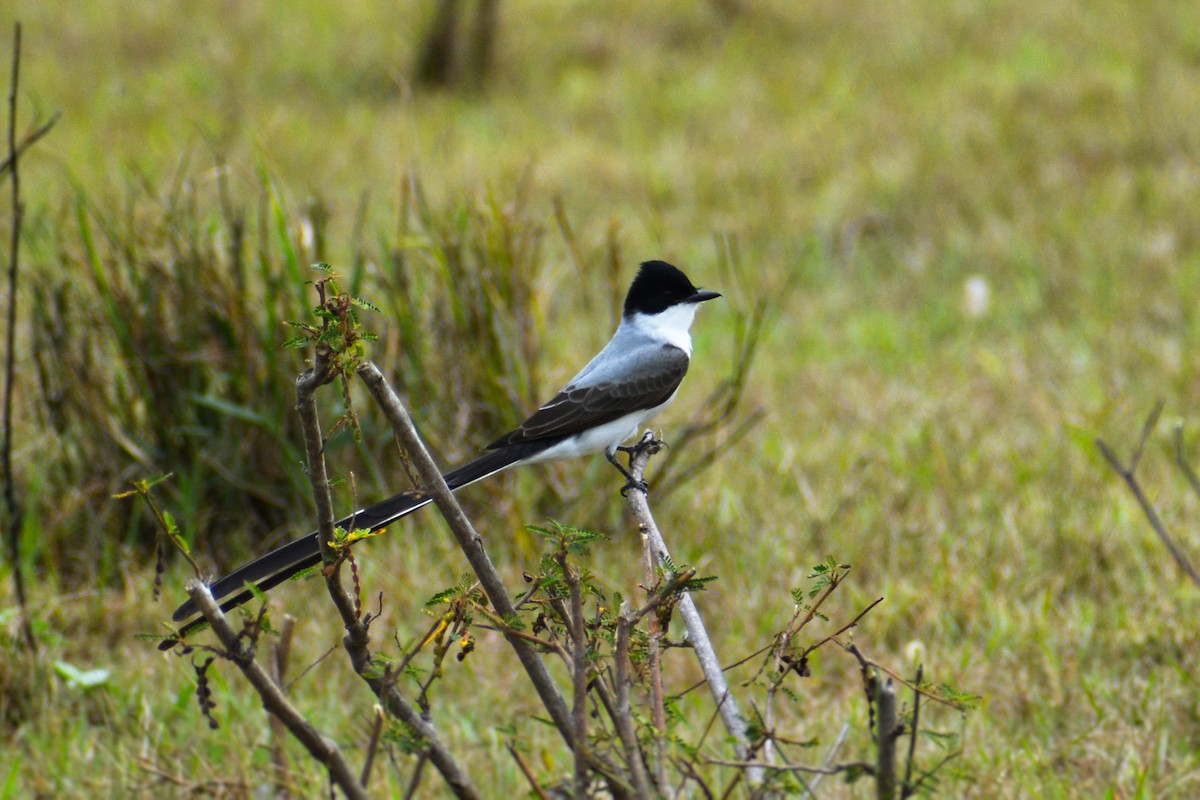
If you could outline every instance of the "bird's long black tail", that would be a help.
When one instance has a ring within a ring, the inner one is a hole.
[[[226,612],[247,602],[255,596],[246,586],[253,583],[259,591],[265,591],[321,563],[318,534],[314,532],[289,542],[237,569],[210,584],[210,591],[217,601],[233,593],[219,605]],[[349,530],[378,531],[431,502],[429,495],[415,491],[407,491],[370,506],[336,522],[334,526]],[[523,448],[505,448],[487,454],[443,476],[450,489],[456,490],[506,469],[527,456]],[[199,611],[190,599],[176,609],[172,619],[177,622],[194,617]],[[203,617],[186,622],[178,631],[181,638],[206,625]],[[177,643],[177,639],[167,639],[160,644],[160,649],[167,650]]]

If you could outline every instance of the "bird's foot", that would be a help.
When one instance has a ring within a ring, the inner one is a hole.
[[[626,484],[620,490],[622,497],[627,497],[629,492],[632,490],[638,491],[648,496],[648,483],[643,480],[635,480],[630,478]]]
[[[648,496],[648,484],[643,480],[635,477],[631,471],[619,462],[614,453],[606,453],[606,457],[610,463],[619,470],[626,479],[627,482],[620,492],[623,497],[627,497],[630,490],[637,490]],[[620,446],[616,450],[621,450],[629,452],[633,449]],[[630,457],[632,462],[632,454]]]

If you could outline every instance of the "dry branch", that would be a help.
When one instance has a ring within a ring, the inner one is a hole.
[[[313,367],[301,375],[297,382],[297,410],[301,418],[307,457],[308,472],[318,510],[318,531],[324,558],[334,560],[326,570],[327,586],[347,631],[343,643],[353,667],[390,712],[422,737],[428,750],[430,759],[458,798],[476,798],[481,797],[454,756],[441,740],[432,724],[419,713],[397,690],[389,672],[379,675],[369,648],[369,619],[360,617],[358,605],[341,583],[339,576],[340,561],[333,548],[334,532],[332,496],[324,459],[324,443],[315,401],[315,391],[336,377],[327,352],[318,346]]]
[[[517,612],[507,588],[483,546],[482,540],[460,506],[418,434],[407,411],[378,368],[369,361],[358,366],[358,373],[391,424],[399,445],[414,467],[425,489],[444,518],[500,620],[516,620]],[[594,753],[587,752],[587,743],[576,740],[574,717],[550,675],[535,645],[508,625],[503,625],[500,630],[511,646],[560,734],[575,753],[584,750],[589,768],[605,777],[615,797],[633,796],[633,790],[617,769]]]
[[[6,323],[6,359],[4,375],[3,442],[2,448],[3,494],[9,517],[7,536],[15,594],[20,612],[20,625],[25,646],[30,653],[36,653],[37,643],[30,618],[20,548],[20,535],[23,519],[23,507],[17,498],[12,466],[12,441],[13,401],[16,367],[15,337],[19,268],[19,247],[24,209],[20,194],[19,151],[16,141],[16,126],[21,44],[21,26],[18,22],[14,27],[12,71],[9,96],[8,153],[5,165],[11,172],[10,178],[12,213],[9,255],[9,296]]]
[[[897,697],[891,680],[877,672],[873,675],[875,686],[876,734],[877,756],[875,774],[877,798],[881,800],[892,800],[895,796],[896,779],[895,770],[896,742],[898,731]]]
[[[1143,426],[1139,439],[1131,455],[1128,465],[1123,464],[1111,448],[1101,438],[1094,441],[1104,457],[1115,472],[1123,479],[1141,508],[1150,525],[1180,567],[1196,586],[1200,586],[1200,575],[1179,546],[1167,531],[1159,516],[1144,492],[1136,476],[1136,471],[1148,439],[1157,423],[1165,404],[1160,400],[1155,405]],[[1182,461],[1181,453],[1177,457]]]
[[[329,769],[331,779],[348,797],[365,799],[369,796],[338,747],[318,731],[289,701],[281,688],[254,658],[254,648],[251,642],[235,633],[214,599],[207,585],[202,580],[191,580],[187,587],[188,594],[207,621],[224,648],[227,656],[242,672],[260,697],[266,710],[278,717],[310,754]]]
[[[749,758],[751,747],[747,726],[736,700],[730,691],[720,664],[702,619],[690,595],[686,593],[680,598],[678,607],[688,632],[689,642],[696,654],[712,695],[728,733],[738,743],[739,757]],[[651,512],[647,495],[644,491],[633,490],[628,492],[628,502],[642,533],[644,546],[649,552],[655,563],[661,565],[670,559],[669,551]],[[647,432],[631,454],[630,471],[635,481],[642,480],[649,458],[661,446],[651,432]],[[752,781],[756,781],[762,774],[753,770],[749,773]]]

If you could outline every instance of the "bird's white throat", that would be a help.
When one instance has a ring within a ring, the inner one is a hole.
[[[699,306],[695,303],[685,303],[672,306],[657,314],[649,314],[637,313],[622,320],[622,325],[627,325],[649,337],[677,347],[685,352],[690,357],[692,350],[692,341],[689,331]]]

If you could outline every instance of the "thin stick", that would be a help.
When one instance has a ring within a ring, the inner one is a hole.
[[[373,710],[374,720],[360,779],[361,783],[365,786],[369,785],[369,777],[383,732],[386,716],[382,706],[376,705]]]
[[[622,608],[618,617],[615,663],[616,671],[614,691],[616,695],[616,705],[614,723],[623,744],[626,759],[633,778],[638,797],[653,797],[634,725],[630,699],[629,654],[631,632],[640,616],[626,607]]]
[[[720,766],[738,767],[745,769],[754,767],[775,772],[787,772],[820,775],[838,775],[852,769],[860,770],[868,774],[874,774],[875,765],[864,762],[852,762],[829,767],[811,767],[802,765],[780,764],[762,764],[758,762],[752,762],[732,760],[708,759],[707,763]]]
[[[565,550],[559,556],[559,564],[569,588],[570,598],[570,613],[567,622],[570,627],[572,652],[571,656],[573,734],[576,745],[574,749],[575,761],[575,797],[581,800],[587,797],[588,777],[587,753],[589,748],[587,723],[588,715],[588,643],[584,616],[585,612],[580,577],[567,560]]]
[[[876,711],[876,735],[877,755],[875,779],[876,783],[876,795],[879,800],[892,800],[895,796],[895,763],[897,716],[896,694],[891,679],[885,679],[880,673],[874,672]]]
[[[821,769],[829,769],[833,764],[837,756],[847,737],[851,725],[847,722],[843,724],[839,733],[829,751],[822,765]],[[811,782],[810,791],[814,796],[825,776],[825,772],[817,775]]]
[[[225,649],[230,660],[240,669],[262,700],[265,708],[280,719],[291,733],[308,751],[317,760],[328,767],[331,780],[349,797],[367,800],[368,795],[337,745],[320,733],[289,701],[281,688],[254,658],[252,646],[235,633],[214,599],[207,585],[202,580],[191,580],[187,587],[188,594],[210,625]]]
[[[532,790],[540,800],[549,800],[549,797],[545,791],[538,783],[536,778],[515,747],[511,744],[506,744],[506,748],[527,780]]]
[[[289,788],[291,784],[291,776],[284,744],[285,727],[279,717],[271,715],[269,719],[271,734],[270,754],[276,775],[276,789],[282,797],[290,797],[292,793]],[[269,665],[271,669],[271,676],[286,695],[286,676],[293,640],[296,618],[289,614],[285,614],[281,623],[279,641],[273,645]]]
[[[406,410],[387,384],[383,375],[373,363],[368,362],[359,367],[359,374],[392,425],[402,449],[406,451],[423,483],[434,499],[471,564],[485,592],[501,619],[515,618],[515,609],[504,584],[482,545],[482,540],[455,499],[420,439]],[[521,639],[504,632],[516,651],[557,728],[570,745],[574,745],[572,717],[563,698],[535,650]]]
[[[48,133],[61,118],[62,110],[55,110],[47,120],[39,125],[32,131],[25,135],[21,142],[12,147],[10,136],[10,152],[0,164],[0,179],[6,174],[12,166],[24,153],[30,147]]]
[[[651,716],[655,733],[653,761],[655,780],[658,786],[665,786],[666,776],[666,712],[661,670],[661,641],[665,633],[660,618],[656,615],[648,622],[648,640],[646,657],[650,690]],[[656,571],[657,561],[645,526],[641,526],[644,580],[646,589],[651,592],[656,583]]]
[[[378,368],[369,360],[358,367],[358,373],[391,425],[399,445],[405,451],[472,568],[499,619],[506,621],[516,619],[516,610],[508,590],[486,551],[481,538],[457,501],[421,439],[407,411]],[[575,741],[572,715],[536,648],[509,625],[505,624],[500,631],[512,647],[560,734],[571,748],[587,745]],[[606,778],[612,791],[619,796],[631,796],[632,789],[614,766],[596,754],[588,752],[588,766]]]
[[[919,716],[921,696],[921,690],[914,690],[914,703],[911,727],[909,739],[909,746],[901,797],[906,798],[912,795],[914,791],[911,783],[913,766],[915,759],[915,752],[919,728]],[[923,677],[923,664],[918,666],[914,682],[919,688]]]
[[[1177,544],[1168,533],[1154,508],[1144,493],[1135,473],[1146,443],[1163,409],[1163,401],[1159,400],[1151,412],[1144,425],[1128,466],[1123,465],[1115,454],[1103,440],[1096,438],[1095,443],[1112,468],[1125,482],[1134,496],[1151,526],[1180,567],[1196,585],[1200,587],[1200,575]]]
[[[7,163],[11,171],[12,220],[9,259],[9,300],[6,324],[6,353],[2,459],[4,478],[4,495],[9,514],[8,541],[15,593],[20,611],[21,627],[27,650],[36,652],[37,644],[30,619],[20,551],[20,534],[23,522],[23,509],[17,499],[12,467],[12,435],[13,399],[15,380],[15,332],[18,290],[20,236],[23,217],[23,206],[20,195],[19,162],[16,140],[17,97],[19,82],[21,27],[19,21],[14,27],[13,62],[9,96],[8,155]]]
[[[1175,428],[1175,459],[1177,465],[1184,474],[1194,492],[1200,497],[1200,478],[1186,458],[1184,452],[1184,441],[1182,425],[1178,423]]]
[[[736,700],[731,693],[706,628],[689,592],[680,597],[678,607],[688,632],[689,642],[694,650],[728,733],[737,744],[740,758],[749,758],[751,747],[747,725]],[[669,551],[650,510],[647,493],[635,489],[628,492],[628,502],[646,538],[648,548],[657,563],[662,564],[669,558]],[[630,471],[635,481],[641,480],[650,457],[659,445],[651,432],[647,432],[631,454]],[[748,776],[753,784],[762,779],[762,772],[752,767]]]
[[[427,745],[430,759],[457,797],[474,799],[481,796],[453,754],[441,739],[432,723],[425,719],[396,689],[390,676],[378,677],[370,650],[370,639],[367,622],[358,616],[355,601],[340,582],[337,560],[326,572],[327,587],[347,631],[343,644],[354,668],[390,712],[419,734]],[[324,456],[324,443],[315,401],[315,391],[332,380],[333,369],[328,352],[318,346],[313,367],[297,379],[297,409],[301,422],[307,457],[308,474],[318,511],[318,529],[323,556],[327,558],[334,535],[332,498]]]
[[[411,800],[415,795],[420,785],[425,766],[429,762],[428,751],[423,751],[418,755],[416,764],[414,768],[410,779],[408,788],[404,796],[404,800]]]

